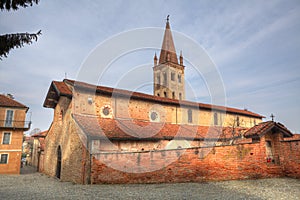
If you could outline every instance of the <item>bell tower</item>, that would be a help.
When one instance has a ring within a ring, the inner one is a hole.
[[[157,57],[155,52],[154,60],[153,75],[154,82],[154,86],[153,90],[154,92],[154,96],[158,96],[163,97],[180,100],[184,100],[185,98],[184,70],[185,66],[183,64],[183,57],[181,51],[179,58],[179,63],[177,56],[170,26],[169,21],[169,15],[168,15],[165,29],[163,41],[162,46],[160,53],[159,60]]]

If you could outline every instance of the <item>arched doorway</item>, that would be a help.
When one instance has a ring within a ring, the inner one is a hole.
[[[61,154],[62,156],[61,152],[61,148],[62,147],[58,146],[57,153],[57,160],[56,173],[56,177],[59,178],[60,178],[61,174],[61,156],[62,158]]]

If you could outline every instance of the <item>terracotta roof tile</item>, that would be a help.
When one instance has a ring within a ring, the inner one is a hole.
[[[72,92],[68,86],[63,82],[53,81],[53,85],[57,91],[60,93],[58,94],[63,96],[66,95],[70,95],[71,97],[72,93]]]
[[[289,137],[290,137],[293,135],[285,126],[280,123],[275,122],[271,121],[266,121],[268,122],[263,122],[251,128],[245,132],[244,136],[247,137],[256,137],[261,136],[265,134],[269,131],[273,129],[279,129],[282,133],[283,131],[284,136]]]
[[[0,107],[13,107],[24,108],[28,108],[28,107],[22,104],[17,101],[10,98],[4,95],[0,94]]]
[[[65,96],[71,98],[72,96],[72,92],[70,88],[69,88],[65,82],[53,81],[52,81],[51,85],[47,93],[47,95],[44,102],[43,106],[46,107],[54,108],[56,105],[58,101],[60,96]]]
[[[123,139],[143,140],[164,139],[187,139],[191,140],[198,139],[202,140],[206,138],[213,139],[229,139],[234,137],[238,137],[241,132],[246,130],[241,128],[236,128],[234,132],[232,128],[226,127],[212,127],[204,126],[182,125],[166,123],[158,123],[141,121],[137,120],[121,119],[105,119],[90,115],[78,115],[73,114],[72,116],[81,129],[89,136],[94,137],[114,139],[122,140]]]
[[[48,132],[48,130],[38,133],[35,134],[31,136],[33,137],[46,137],[46,136]]]

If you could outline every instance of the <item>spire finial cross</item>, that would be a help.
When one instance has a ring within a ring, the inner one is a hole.
[[[170,15],[169,16],[168,14],[166,19],[168,23],[169,21],[169,19]]]
[[[273,122],[275,117],[273,114],[270,115],[272,116],[270,116],[272,120]]]

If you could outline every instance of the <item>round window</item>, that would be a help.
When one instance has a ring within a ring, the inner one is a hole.
[[[105,116],[109,115],[110,111],[110,108],[108,107],[104,107],[102,111],[102,112]]]
[[[153,121],[157,119],[158,118],[158,114],[156,112],[152,112],[151,115],[151,120],[153,120]]]

